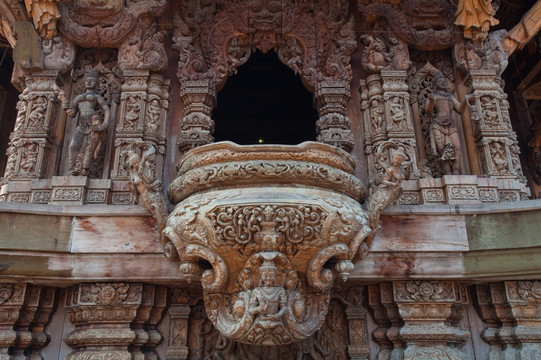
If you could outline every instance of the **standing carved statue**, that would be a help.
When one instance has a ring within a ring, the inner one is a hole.
[[[430,136],[431,146],[435,154],[442,160],[444,169],[447,174],[460,174],[460,143],[457,128],[453,119],[453,110],[461,113],[465,110],[466,103],[461,103],[452,96],[447,89],[447,78],[440,72],[436,72],[433,79],[433,84],[435,92],[430,95],[426,107],[426,112],[430,113],[435,110],[435,115],[430,126]]]
[[[479,42],[485,40],[491,27],[497,25],[499,22],[494,16],[496,12],[492,5],[492,0],[458,0],[455,24],[464,27],[464,37],[474,40],[474,42]]]
[[[100,139],[105,133],[109,123],[110,112],[109,108],[104,99],[96,90],[99,80],[99,76],[97,70],[91,70],[86,76],[84,83],[85,91],[74,98],[70,107],[69,103],[62,93],[57,92],[58,96],[61,100],[63,109],[71,117],[79,115],[76,129],[69,146],[69,175],[88,175],[90,166],[91,157],[96,155],[96,149]],[[103,121],[100,122],[101,116],[98,111],[98,107],[103,113]],[[99,120],[96,116],[100,116]]]
[[[157,223],[156,227],[160,232],[164,228],[167,213],[165,201],[162,193],[163,185],[162,181],[156,177],[156,150],[154,146],[148,143],[140,141],[132,141],[121,157],[121,163],[128,171],[130,175],[130,187],[133,192],[137,192],[144,207],[151,212]],[[141,158],[136,150],[139,146],[144,149]]]
[[[278,322],[287,310],[287,296],[284,288],[278,285],[276,275],[277,269],[272,260],[265,260],[259,269],[260,275],[260,286],[252,290],[249,310],[252,314],[257,315],[260,321],[273,323]]]

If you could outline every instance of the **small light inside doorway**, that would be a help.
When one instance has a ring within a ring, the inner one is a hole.
[[[258,144],[263,144],[264,143],[264,139],[262,138],[260,138],[257,140]]]

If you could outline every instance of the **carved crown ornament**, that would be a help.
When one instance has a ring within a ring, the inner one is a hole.
[[[177,205],[168,218],[163,234],[167,256],[173,260],[180,259],[180,270],[188,282],[201,281],[207,315],[214,325],[224,336],[237,341],[259,345],[279,345],[301,340],[313,335],[323,324],[328,308],[333,280],[338,277],[345,281],[354,269],[353,260],[359,260],[366,256],[371,245],[381,210],[396,198],[403,174],[400,168],[406,157],[401,149],[389,142],[380,147],[379,152],[388,152],[385,178],[368,203],[368,211],[363,210],[364,189],[361,181],[354,176],[354,161],[345,151],[323,143],[309,142],[294,146],[276,145],[241,146],[227,141],[198,147],[186,153],[178,166],[178,176],[168,188],[169,200]]]

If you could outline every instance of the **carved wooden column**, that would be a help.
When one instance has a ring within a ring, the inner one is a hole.
[[[376,322],[378,326],[374,332],[373,336],[381,347],[377,357],[378,360],[398,359],[403,359],[404,349],[404,343],[399,337],[399,329],[403,326],[403,322],[399,315],[398,308],[394,302],[393,295],[392,283],[382,283],[378,285],[373,285],[368,287],[368,294],[369,306]]]
[[[411,162],[412,170],[409,178],[419,178],[419,173],[417,166],[417,151],[415,131],[412,114],[409,104],[410,102],[408,90],[407,75],[407,71],[389,70],[382,70],[381,74],[386,123],[387,137],[385,140],[390,140],[399,145],[402,145]]]
[[[458,349],[448,345],[462,342],[470,334],[466,331],[444,324],[452,314],[452,307],[457,299],[453,282],[449,281],[418,281],[399,281],[393,282],[394,294],[394,299],[398,307],[400,315],[404,321],[404,325],[399,332],[400,338],[408,344],[403,355],[405,360],[435,359],[441,357],[453,360],[462,360],[468,357]]]
[[[127,172],[121,164],[120,160],[124,152],[132,141],[142,140],[145,122],[145,117],[149,71],[145,70],[123,70],[124,80],[121,91],[118,120],[116,124],[115,133],[113,162],[111,172],[111,179],[120,180],[127,180],[129,176]]]
[[[503,179],[517,179],[522,181],[523,175],[518,155],[519,151],[516,136],[511,126],[509,115],[509,104],[507,100],[507,96],[500,87],[501,79],[493,70],[471,70],[466,79],[469,95],[467,96],[473,122],[473,131],[479,154],[481,169],[483,173]]]
[[[214,108],[216,97],[216,91],[213,85],[207,81],[186,81],[181,84],[181,95],[184,105],[184,116],[182,120],[181,129],[178,141],[179,148],[183,151],[187,151],[193,148],[213,142],[214,121],[211,118],[212,109]]]
[[[184,360],[188,358],[189,349],[188,346],[188,338],[189,324],[189,319],[191,311],[191,307],[202,295],[200,290],[194,289],[180,289],[178,288],[171,291],[171,304],[168,310],[170,317],[170,323],[169,340],[167,352],[167,360]]]
[[[363,100],[363,104],[365,142],[365,153],[368,158],[369,187],[376,185],[379,177],[376,165],[377,161],[375,157],[376,148],[380,142],[385,141],[386,137],[385,118],[384,120],[385,113],[383,101],[383,88],[380,74],[373,74],[368,76],[366,80],[361,80],[361,96]]]
[[[356,360],[367,360],[370,354],[370,350],[368,346],[367,331],[366,319],[367,311],[364,305],[364,295],[363,297],[364,288],[358,288],[356,287],[348,289],[347,296],[348,303],[345,311],[349,328],[349,345],[348,347],[349,359]]]
[[[4,283],[0,285],[0,359],[4,360],[21,359],[41,359],[41,350],[49,341],[49,337],[44,331],[55,305],[55,290],[51,288],[42,288],[27,284],[18,284]]]
[[[4,176],[4,181],[37,179],[50,177],[54,170],[54,156],[53,145],[59,110],[59,103],[55,95],[55,90],[59,76],[59,72],[55,70],[45,70],[26,76],[26,87],[19,97],[19,101],[17,105],[17,116],[14,129],[10,137],[10,143],[7,151],[8,157],[7,164]],[[30,202],[30,184],[28,183],[28,189],[24,188],[17,189],[16,182],[5,186],[4,192],[9,192],[6,201]]]
[[[347,116],[347,104],[350,98],[350,91],[349,84],[344,82],[325,81],[317,83],[315,91],[315,101],[318,112],[320,116],[316,124],[316,130],[318,134],[317,140],[343,149],[350,152],[354,143],[351,131],[351,122]]]
[[[481,318],[485,324],[485,328],[481,334],[482,339],[490,345],[487,355],[487,359],[501,359],[502,357],[504,344],[499,335],[500,328],[502,328],[502,324],[498,312],[501,314],[502,307],[498,306],[500,311],[498,311],[494,303],[493,298],[502,298],[503,292],[503,286],[493,286],[497,284],[490,285],[475,285],[475,297],[474,302],[477,310]],[[511,352],[514,353],[514,342],[510,347]],[[494,291],[499,293],[499,295],[494,296],[490,293]],[[512,319],[505,319],[505,316],[503,321],[507,322]]]
[[[506,281],[502,283],[492,283],[487,286],[477,286],[476,291],[478,308],[487,326],[483,333],[483,339],[491,345],[490,352],[495,358],[529,360],[539,359],[541,355],[541,333],[539,329],[541,322],[541,281]]]
[[[143,300],[143,285],[135,283],[97,283],[95,284],[81,284],[68,289],[66,304],[70,321],[75,327],[74,331],[69,334],[64,340],[66,344],[73,348],[73,352],[68,355],[67,359],[110,358],[131,360],[132,356],[128,348],[137,338],[136,333],[129,325],[136,319]]]
[[[31,285],[27,285],[24,304],[21,316],[16,324],[17,336],[17,341],[13,348],[13,354],[15,359],[42,359],[41,354],[41,350],[50,342],[50,336],[44,332],[45,327],[48,323],[55,306],[55,289],[51,288],[44,288]]]
[[[143,287],[142,303],[133,322],[131,327],[135,333],[136,337],[130,350],[134,360],[157,360],[158,358],[153,349],[164,340],[162,336],[157,330],[157,325],[162,318],[166,306],[167,298],[167,288],[158,286],[145,284]]]

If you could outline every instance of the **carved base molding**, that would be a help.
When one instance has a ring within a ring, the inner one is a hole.
[[[85,176],[55,176],[50,179],[42,179],[14,181],[10,181],[0,188],[0,201],[6,201],[24,203],[41,204],[74,205],[92,204],[131,205],[136,202],[136,195],[130,190],[128,181],[116,181],[108,179],[90,179]]]
[[[441,178],[424,178],[416,180],[407,180],[402,182],[402,193],[398,200],[398,204],[405,205],[436,204],[471,204],[505,202],[516,202],[529,199],[530,193],[529,188],[517,180],[507,179],[499,179],[491,177],[478,177],[474,175],[445,175]]]

